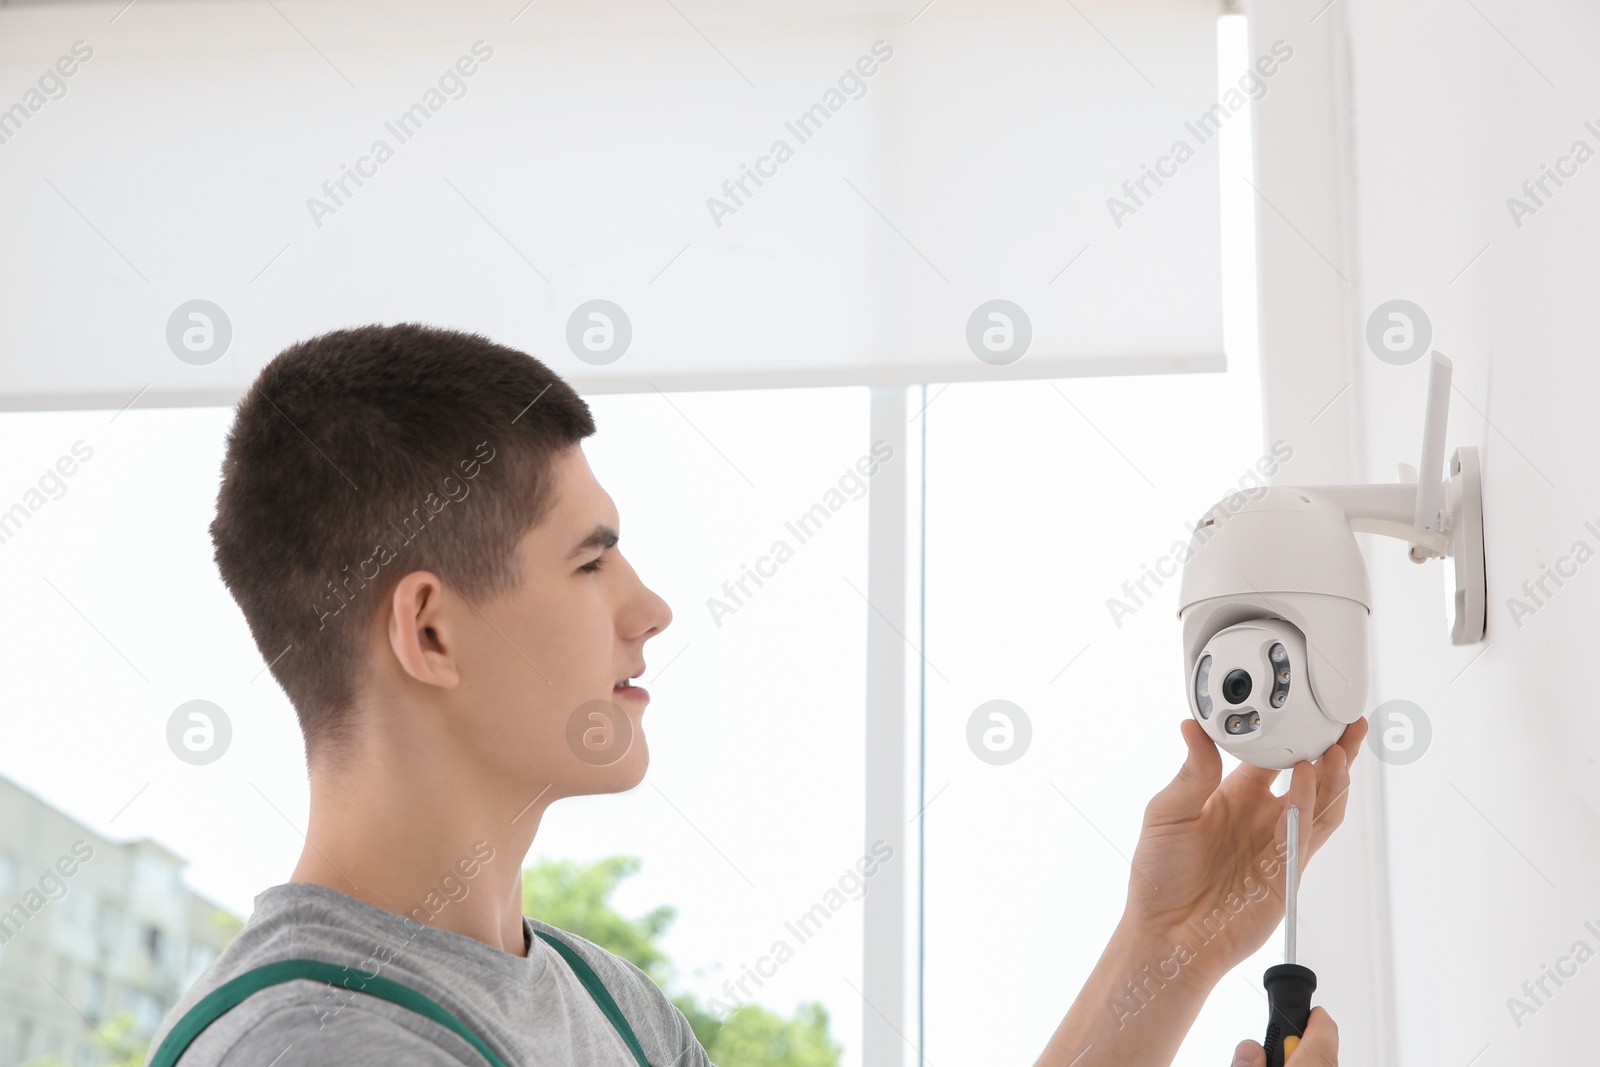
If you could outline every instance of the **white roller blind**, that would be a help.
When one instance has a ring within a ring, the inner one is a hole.
[[[1221,368],[1217,147],[1202,135],[1232,114],[1216,100],[1216,0],[1140,0],[1134,3],[737,4],[718,2],[419,4],[116,1],[0,8],[0,310],[0,407],[230,403],[282,346],[341,325],[412,320],[469,329],[537,354],[587,392],[956,380]],[[569,344],[569,320],[589,300],[611,302],[627,317],[580,318],[578,356]],[[969,339],[974,311],[994,299],[1023,310],[979,319],[978,358]],[[174,314],[196,299],[221,309],[231,336],[220,357],[221,316]]]

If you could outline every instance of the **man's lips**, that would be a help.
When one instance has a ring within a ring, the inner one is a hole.
[[[649,696],[648,692],[641,687],[628,684],[631,680],[642,676],[646,668],[642,659],[630,669],[621,682],[614,686],[613,691],[614,696],[648,702]]]

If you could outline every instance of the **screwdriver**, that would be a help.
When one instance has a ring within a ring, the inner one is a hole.
[[[1269,1002],[1269,1023],[1263,1043],[1268,1067],[1284,1067],[1285,1060],[1294,1053],[1304,1035],[1311,1008],[1311,998],[1317,984],[1315,972],[1296,963],[1297,901],[1299,866],[1299,809],[1291,803],[1287,812],[1287,841],[1285,891],[1285,962],[1268,968],[1263,979]]]

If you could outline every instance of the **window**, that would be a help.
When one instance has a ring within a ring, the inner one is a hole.
[[[129,993],[127,999],[127,1006],[132,1016],[135,1028],[145,1033],[153,1034],[159,1027],[166,1011],[160,1000],[146,992],[136,990]]]
[[[96,931],[95,923],[101,907],[99,894],[82,885],[69,888],[68,896],[62,901],[62,924],[70,933],[72,944],[76,947],[80,946],[85,950],[91,948]]]
[[[789,1016],[800,1001],[821,1000],[830,1014],[830,1031],[848,1050],[858,1047],[862,945],[861,904],[836,888],[863,853],[864,605],[868,483],[856,466],[869,451],[867,389],[834,389],[590,397],[601,431],[584,445],[597,476],[618,504],[628,559],[674,609],[674,623],[646,648],[651,768],[644,784],[626,795],[566,800],[552,809],[529,856],[590,860],[615,853],[641,857],[642,871],[622,885],[614,902],[627,915],[670,904],[679,916],[663,942],[689,992],[729,1002],[723,982],[738,982],[787,932],[785,924],[825,907],[827,923],[758,988],[745,978],[752,1001]],[[188,881],[238,915],[247,916],[260,889],[284,881],[302,848],[306,815],[303,753],[293,710],[267,674],[237,608],[216,575],[207,531],[229,416],[227,409],[131,410],[112,420],[110,411],[0,415],[0,469],[27,482],[37,454],[83,437],[97,448],[66,495],[4,547],[40,619],[0,618],[0,633],[15,653],[59,666],[19,682],[15,698],[54,710],[20,723],[10,752],[30,752],[29,763],[0,766],[54,805],[117,837],[150,836],[189,861]],[[198,768],[169,757],[161,737],[104,710],[133,704],[145,721],[166,721],[172,680],[252,723],[251,745],[235,744],[217,764]],[[144,918],[129,932],[138,952],[155,960],[172,951],[161,926]],[[785,526],[833,496],[839,507],[801,543]],[[760,562],[783,537],[795,548],[785,563]],[[109,905],[100,910],[100,933],[112,937],[120,914]],[[130,752],[144,753],[136,783],[119,771]],[[140,886],[153,893],[161,863],[141,867]],[[81,750],[51,741],[63,733],[96,738]],[[94,547],[113,529],[123,550],[114,556]],[[759,586],[744,577],[746,566],[769,572]],[[123,553],[145,561],[130,574]]]
[[[1038,1055],[1092,969],[1122,908],[1144,805],[1183,761],[1179,722],[1187,714],[1176,616],[1178,581],[1171,546],[1188,541],[1187,524],[1238,485],[1265,455],[1253,334],[1251,235],[1246,207],[1231,196],[1247,166],[1248,138],[1230,127],[1222,147],[1230,367],[1226,374],[1043,382],[959,384],[930,392],[927,408],[926,690],[924,1051],[932,1062],[1028,1061]],[[1214,992],[1175,1063],[1212,1064],[1242,1039],[1228,1021],[1261,1016],[1260,976],[1279,948],[1272,942]],[[1015,763],[986,763],[969,744],[969,724],[984,703],[1003,699],[1023,709],[1032,738]],[[1222,31],[1222,79],[1232,79],[1245,63],[1242,19],[1226,19]],[[1008,1020],[1013,1025],[974,1027],[972,1019]],[[974,981],[981,974],[1006,974],[1005,982]]]
[[[96,939],[102,953],[113,953],[121,937],[122,909],[108,899],[103,897],[98,900],[99,905],[96,920]]]
[[[1064,1012],[1119,911],[1127,868],[1116,847],[1131,844],[1144,801],[1172,772],[1149,752],[1178,753],[1172,579],[1119,625],[1105,606],[1185,533],[1182,524],[1228,488],[1226,474],[1249,469],[1262,452],[1250,343],[1232,312],[1227,374],[960,384],[919,389],[910,428],[926,483],[925,627],[905,634],[928,664],[914,693],[926,758],[893,787],[917,787],[921,891],[920,1030],[906,1036],[934,1062],[1029,1061]],[[865,929],[859,900],[825,904],[863,852],[869,769],[863,755],[869,513],[857,464],[872,448],[867,388],[590,396],[601,432],[584,447],[621,513],[624,552],[675,611],[674,625],[648,647],[650,776],[625,796],[573,798],[551,809],[529,859],[637,855],[644,863],[614,901],[628,915],[667,903],[678,916],[664,943],[686,989],[722,1002],[802,916],[827,916],[750,999],[788,1015],[801,1000],[822,1000],[850,1067],[861,1064],[863,958],[879,931]],[[97,450],[71,483],[4,547],[31,609],[0,619],[0,638],[19,660],[57,665],[14,680],[16,702],[53,711],[16,723],[10,751],[39,754],[3,767],[57,806],[127,839],[147,834],[191,861],[189,881],[244,916],[261,888],[283,881],[299,853],[306,819],[303,755],[292,709],[269,679],[234,603],[215,576],[208,532],[228,409],[139,409],[0,415],[0,471],[25,486],[81,438]],[[144,724],[170,716],[177,684],[251,726],[251,742],[200,768],[169,759]],[[1012,766],[984,764],[967,745],[967,723],[982,702],[1016,702],[1032,718],[1031,750]],[[97,929],[104,945],[123,935],[159,964],[171,949],[156,924],[119,931],[120,913],[105,905]],[[145,857],[134,874],[140,898],[181,895],[177,868]],[[1209,1057],[1240,1035],[1218,1029],[1208,1008],[1191,1044]],[[788,526],[833,493],[827,524],[799,543]],[[1223,231],[1248,247],[1248,221],[1224,183]],[[133,993],[129,1006],[153,1030],[163,1014],[152,996]],[[1217,137],[1219,157],[1238,156],[1237,123]],[[1258,995],[1242,985],[1218,992],[1221,1008]],[[53,743],[61,734],[97,739],[86,752]],[[1220,66],[1233,79],[1244,58],[1237,41]],[[117,772],[141,752],[139,782]],[[975,977],[1007,970],[1016,981],[983,984]],[[1017,1026],[973,1027],[971,1019],[1018,1020]],[[763,562],[780,539],[794,555]],[[209,960],[190,952],[191,979]]]
[[[589,397],[600,431],[585,447],[597,478],[617,502],[624,550],[642,578],[674,608],[673,624],[646,646],[650,769],[643,785],[621,796],[572,798],[551,807],[530,856],[593,858],[617,852],[641,856],[643,870],[624,888],[628,913],[661,903],[675,905],[679,917],[663,942],[688,985],[706,1002],[749,1000],[789,1016],[800,1001],[821,1000],[849,1064],[859,1060],[862,905],[850,878],[842,900],[837,885],[863,854],[864,606],[868,482],[855,466],[870,449],[865,388],[686,394]],[[790,530],[833,493],[831,517],[802,540]],[[762,963],[780,940],[790,945],[794,956],[781,964]],[[786,562],[764,561],[779,540],[794,549]],[[723,983],[742,981],[749,995],[729,994]],[[768,576],[736,588],[748,569]],[[750,980],[745,968],[775,973]]]
[[[97,972],[89,974],[86,981],[84,996],[84,1014],[91,1020],[98,1020],[103,1012],[105,987],[103,976]]]
[[[186,987],[194,982],[217,957],[217,953],[208,946],[200,943],[191,943],[189,950],[189,959],[188,970],[183,980]]]
[[[169,862],[150,854],[138,854],[135,858],[135,894],[140,899],[152,903],[158,907],[170,907],[173,899],[181,892],[181,881],[179,869]]]

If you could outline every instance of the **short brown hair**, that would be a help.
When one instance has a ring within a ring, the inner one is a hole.
[[[514,548],[553,505],[551,468],[558,456],[596,430],[588,405],[565,381],[534,357],[474,334],[410,323],[337,330],[294,344],[267,363],[239,403],[227,444],[212,533],[217,569],[247,620],[257,646],[297,711],[309,762],[324,750],[339,750],[350,738],[352,708],[362,683],[365,629],[400,577],[417,569],[435,572],[470,598],[509,591],[521,584]]]

